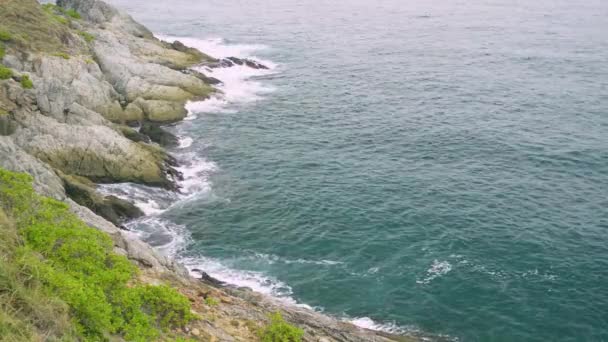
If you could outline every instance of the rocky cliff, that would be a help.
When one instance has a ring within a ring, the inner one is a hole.
[[[188,113],[184,107],[187,101],[206,99],[216,90],[211,85],[217,81],[187,69],[192,66],[202,64],[217,65],[220,61],[177,42],[162,42],[128,15],[99,0],[58,0],[56,5],[41,5],[35,0],[0,0],[0,167],[13,171],[25,172],[33,176],[35,190],[40,194],[66,202],[74,213],[87,224],[110,235],[115,245],[115,252],[126,256],[140,267],[142,280],[151,283],[169,283],[188,297],[200,318],[184,329],[184,334],[198,341],[256,341],[259,326],[268,321],[268,313],[280,311],[287,320],[305,330],[304,341],[407,341],[409,337],[388,335],[366,330],[305,309],[288,305],[247,290],[225,287],[208,278],[201,280],[190,277],[182,267],[156,253],[151,247],[131,237],[119,227],[121,221],[143,214],[131,204],[111,196],[105,197],[96,191],[96,183],[132,182],[173,189],[181,175],[174,169],[176,160],[144,133],[158,131],[158,125],[182,120]],[[211,296],[219,299],[219,305],[211,305],[205,300]]]

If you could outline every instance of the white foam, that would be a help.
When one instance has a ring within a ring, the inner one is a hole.
[[[238,270],[227,266],[220,261],[202,256],[194,258],[185,258],[180,261],[192,272],[193,277],[197,274],[191,271],[195,269],[200,269],[207,273],[211,276],[223,282],[241,287],[246,287],[258,292],[282,299],[295,304],[295,300],[290,297],[293,293],[291,287],[278,280],[259,272],[243,270]]]
[[[402,334],[406,332],[411,332],[417,329],[403,327],[399,326],[392,322],[388,323],[379,323],[375,321],[368,317],[359,317],[352,319],[344,319],[359,327],[371,330],[380,331],[396,334]]]
[[[190,137],[184,137],[179,139],[179,148],[182,149],[190,147],[193,143],[193,139]]]
[[[434,260],[431,266],[426,272],[426,277],[421,280],[417,280],[416,283],[421,284],[428,284],[435,279],[444,275],[448,273],[452,270],[452,265],[447,261],[442,261]]]
[[[207,193],[211,191],[211,184],[209,180],[210,175],[218,169],[216,164],[196,155],[194,152],[176,155],[179,161],[180,159],[181,165],[175,169],[182,173],[183,179],[179,183],[182,195],[182,200],[188,199],[195,195],[202,193]]]
[[[179,225],[156,216],[142,218],[142,219],[130,222],[125,227],[132,229],[132,233],[136,235],[141,240],[148,243],[162,254],[171,258],[175,258],[180,251],[184,248],[190,239],[190,235],[188,231],[183,225]]]
[[[323,266],[331,266],[343,264],[343,262],[330,260],[310,260],[301,258],[293,259],[283,258],[273,254],[258,253],[254,253],[253,258],[264,261],[269,264],[279,263],[288,264],[307,264]]]
[[[243,65],[235,65],[231,67],[210,69],[204,66],[192,68],[209,76],[219,79],[223,83],[216,86],[220,91],[209,99],[203,101],[189,102],[186,107],[190,113],[185,120],[193,120],[197,117],[195,113],[234,113],[234,109],[227,108],[232,104],[252,102],[262,99],[263,95],[274,91],[276,89],[253,79],[257,77],[270,75],[276,72],[277,65],[271,61],[255,57],[254,52],[266,49],[265,45],[247,44],[230,44],[220,38],[201,39],[184,37],[177,37],[158,35],[159,39],[170,41],[178,40],[190,47],[196,48],[218,59],[230,57],[246,58],[261,63],[270,69],[256,69]]]

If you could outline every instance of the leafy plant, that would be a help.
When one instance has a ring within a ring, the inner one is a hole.
[[[87,32],[82,31],[78,31],[78,33],[85,41],[89,43],[95,40],[95,36]]]
[[[70,57],[67,53],[63,52],[56,52],[58,53],[54,53],[53,56],[60,57],[64,59],[69,60],[70,58]]]
[[[0,80],[4,80],[9,79],[12,77],[13,73],[11,69],[4,66],[0,64]]]
[[[21,79],[21,86],[25,89],[32,89],[33,87],[33,83],[29,76],[30,75],[23,75]]]
[[[7,31],[4,30],[0,30],[0,41],[2,41],[6,42],[11,40],[12,39],[12,35]]]
[[[287,323],[279,312],[275,312],[269,316],[271,323],[259,331],[259,335],[262,342],[300,342],[304,334],[303,330]]]
[[[71,340],[97,341],[106,340],[109,335],[120,335],[127,341],[149,341],[158,339],[164,332],[184,325],[196,317],[191,313],[189,300],[172,288],[163,285],[154,286],[138,283],[135,277],[138,270],[131,262],[113,252],[113,244],[109,236],[102,232],[89,227],[70,212],[65,203],[37,195],[31,186],[32,178],[28,175],[15,173],[0,169],[0,210],[11,218],[22,245],[18,249],[19,257],[9,260],[20,270],[29,274],[28,280],[39,283],[45,298],[56,298],[69,308],[73,330],[80,338]],[[3,241],[1,245],[13,245],[16,243]],[[32,340],[28,338],[16,337],[16,340]],[[0,318],[4,311],[0,306]]]
[[[211,306],[216,306],[220,304],[219,300],[213,297],[209,296],[205,298],[205,301],[206,305]]]
[[[66,9],[68,10],[64,10],[64,13],[70,17],[76,19],[81,19],[81,16],[76,10],[72,9]]]

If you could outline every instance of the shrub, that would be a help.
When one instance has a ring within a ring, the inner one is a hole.
[[[283,318],[279,312],[270,315],[269,317],[271,321],[269,325],[260,330],[259,335],[262,342],[300,342],[304,333],[303,329],[298,328],[287,323]]]
[[[149,341],[158,339],[164,331],[185,325],[194,318],[187,298],[168,286],[151,286],[138,283],[135,279],[137,268],[124,257],[113,253],[113,244],[109,236],[102,232],[89,227],[72,214],[65,203],[37,195],[31,187],[31,176],[15,173],[0,169],[0,209],[11,217],[24,244],[20,249],[22,256],[13,261],[19,269],[31,274],[30,280],[40,283],[47,295],[58,299],[68,307],[75,331],[81,338],[67,340],[81,340],[88,341],[107,340],[107,336],[117,334],[129,341]],[[27,337],[16,340],[32,340]],[[0,319],[3,311],[0,307]]]
[[[78,33],[85,41],[89,43],[93,41],[94,41],[95,38],[96,37],[91,34],[87,32],[82,31],[78,31]]]
[[[12,77],[13,73],[11,69],[4,66],[0,64],[0,80],[4,80],[9,79]]]
[[[81,19],[81,16],[76,10],[72,9],[68,9],[64,11],[65,14],[72,18],[77,19]]]
[[[6,54],[6,51],[4,46],[1,42],[0,45],[0,62],[3,59]]]
[[[205,301],[206,305],[211,306],[215,306],[219,305],[219,300],[213,297],[209,296],[210,297],[205,298]]]
[[[70,58],[70,57],[67,53],[63,52],[56,52],[58,53],[54,53],[53,56],[60,57],[64,59],[69,60]]]
[[[33,83],[29,76],[27,75],[23,75],[21,79],[21,86],[25,89],[32,89],[33,87]]]
[[[3,30],[0,30],[0,41],[4,41],[5,42],[10,41],[12,39],[12,35],[8,32]]]

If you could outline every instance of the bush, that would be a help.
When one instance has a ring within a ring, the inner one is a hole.
[[[0,80],[4,80],[9,79],[12,77],[13,73],[11,69],[4,66],[0,64]]]
[[[6,51],[4,46],[1,42],[0,45],[0,62],[3,59],[6,54]]]
[[[64,11],[64,13],[70,17],[76,19],[81,19],[81,16],[76,10],[72,9],[69,9]]]
[[[94,41],[95,38],[96,37],[91,34],[83,31],[78,31],[78,33],[85,41],[89,43],[93,41]]]
[[[69,60],[70,58],[70,57],[67,53],[63,52],[57,52],[59,53],[54,53],[53,56],[60,57],[64,59]]]
[[[3,30],[0,30],[0,41],[4,41],[5,42],[10,41],[12,39],[12,35],[8,32]]]
[[[0,209],[11,217],[24,244],[20,249],[22,257],[12,259],[17,268],[31,274],[28,280],[40,283],[45,293],[67,305],[76,332],[81,338],[68,340],[107,340],[108,336],[117,334],[129,341],[148,341],[158,339],[164,331],[185,325],[195,317],[190,311],[190,304],[187,298],[168,286],[151,286],[138,283],[135,278],[138,269],[126,258],[113,253],[113,243],[107,234],[89,227],[72,214],[65,203],[37,195],[31,187],[31,176],[19,174],[0,169]],[[2,242],[3,246],[15,243]],[[4,309],[0,307],[0,319]]]
[[[269,316],[271,323],[264,328],[260,330],[259,334],[262,342],[300,342],[304,334],[303,330],[287,323],[283,318],[279,312],[274,313]]]
[[[32,89],[33,87],[33,83],[29,76],[27,75],[23,75],[21,79],[21,86],[25,89]]]
[[[205,298],[205,301],[206,305],[211,306],[215,306],[219,305],[219,300],[213,297],[209,296],[210,297]]]

